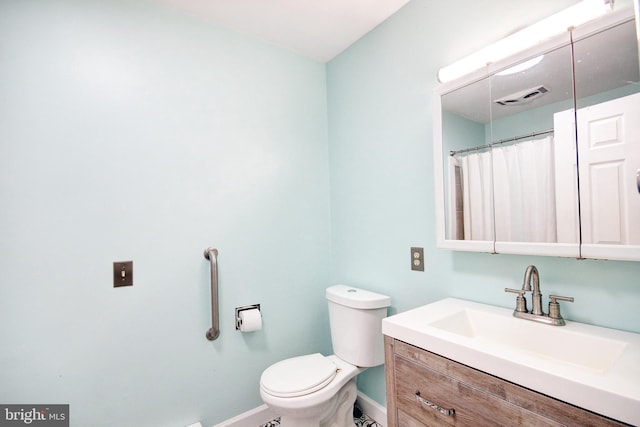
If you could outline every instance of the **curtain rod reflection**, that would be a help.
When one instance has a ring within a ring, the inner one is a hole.
[[[534,132],[527,134],[509,138],[503,139],[487,144],[479,146],[458,150],[453,150],[449,152],[450,156],[453,156],[457,154],[473,151],[478,151],[487,148],[491,148],[492,146],[505,143],[533,137],[548,134],[552,134],[554,131],[554,129],[549,129],[547,130]]]

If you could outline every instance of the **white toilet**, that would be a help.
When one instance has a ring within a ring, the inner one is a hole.
[[[356,397],[356,376],[368,367],[384,364],[383,337],[381,331],[381,321],[387,314],[387,308],[390,304],[390,297],[344,285],[336,285],[326,289],[326,297],[328,301],[331,335],[334,355],[324,356],[319,353],[291,358],[273,364],[263,372],[260,382],[260,393],[263,400],[273,411],[281,417],[281,427],[354,427],[352,412]]]

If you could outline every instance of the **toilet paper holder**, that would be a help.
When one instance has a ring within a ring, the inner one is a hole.
[[[240,312],[247,310],[257,309],[260,310],[260,304],[253,304],[251,305],[243,306],[235,308],[235,328],[236,330],[240,330],[240,328],[242,321],[240,317]]]

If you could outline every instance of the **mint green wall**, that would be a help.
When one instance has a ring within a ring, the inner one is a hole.
[[[200,419],[206,427],[260,405],[258,382],[262,370],[279,359],[312,352],[331,352],[324,290],[329,282],[330,247],[325,65],[237,35],[146,1],[49,0],[45,2],[2,0],[0,10],[0,403],[70,403],[72,426],[184,426]],[[211,244],[219,248],[221,337],[212,343],[204,335],[211,322],[209,267],[202,251]],[[234,331],[234,306],[262,303],[265,329],[248,335]],[[134,260],[134,287],[112,288],[112,261]]]
[[[535,263],[541,270],[543,291],[576,296],[576,303],[564,307],[567,318],[639,332],[637,280],[640,264],[447,252],[435,249],[431,105],[436,69],[576,0],[532,2],[521,0],[438,2],[416,0],[326,66],[232,33],[143,0],[50,0],[46,2],[3,0],[0,4],[0,347],[0,403],[70,403],[73,425],[185,425],[197,420],[208,426],[259,405],[258,383],[261,370],[278,359],[310,352],[330,352],[324,288],[330,283],[343,282],[388,294],[393,298],[392,314],[451,295],[511,307],[513,298],[501,291],[506,286],[518,286],[526,264]],[[209,268],[201,253],[210,244],[220,248],[221,337],[212,343],[203,338],[210,321]],[[233,307],[261,302],[265,329],[252,334],[240,334],[233,329]],[[112,261],[134,260],[134,287],[112,289]],[[360,389],[384,403],[383,368],[374,368],[360,378]],[[409,246],[425,246],[427,269],[423,274],[409,271]]]
[[[477,122],[473,121],[458,115],[452,113],[448,111],[442,111],[442,127],[443,141],[446,141],[446,145],[443,148],[443,155],[448,156],[451,149],[456,149],[473,148],[487,143],[485,136],[485,127],[490,126]]]
[[[575,296],[575,303],[562,306],[567,319],[640,332],[640,263],[454,252],[435,248],[432,136],[432,91],[437,88],[436,71],[441,67],[545,15],[553,8],[561,9],[574,2],[550,0],[537,2],[516,0],[437,2],[413,0],[390,19],[327,65],[332,226],[332,280],[364,285],[392,296],[392,312],[398,312],[451,296],[512,308],[515,298],[504,293],[504,287],[520,287],[526,266],[533,263],[540,269],[542,293]],[[385,401],[383,368],[368,370],[359,377],[359,389],[380,402]],[[425,247],[426,268],[424,273],[410,271],[409,249],[412,245]]]

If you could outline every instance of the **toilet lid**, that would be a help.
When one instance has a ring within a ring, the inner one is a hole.
[[[319,353],[309,355],[301,356],[288,359],[278,362],[266,369],[263,373],[261,379],[261,385],[266,392],[277,397],[294,397],[309,394],[321,389],[331,382],[336,375],[337,371],[336,365],[329,359]]]

